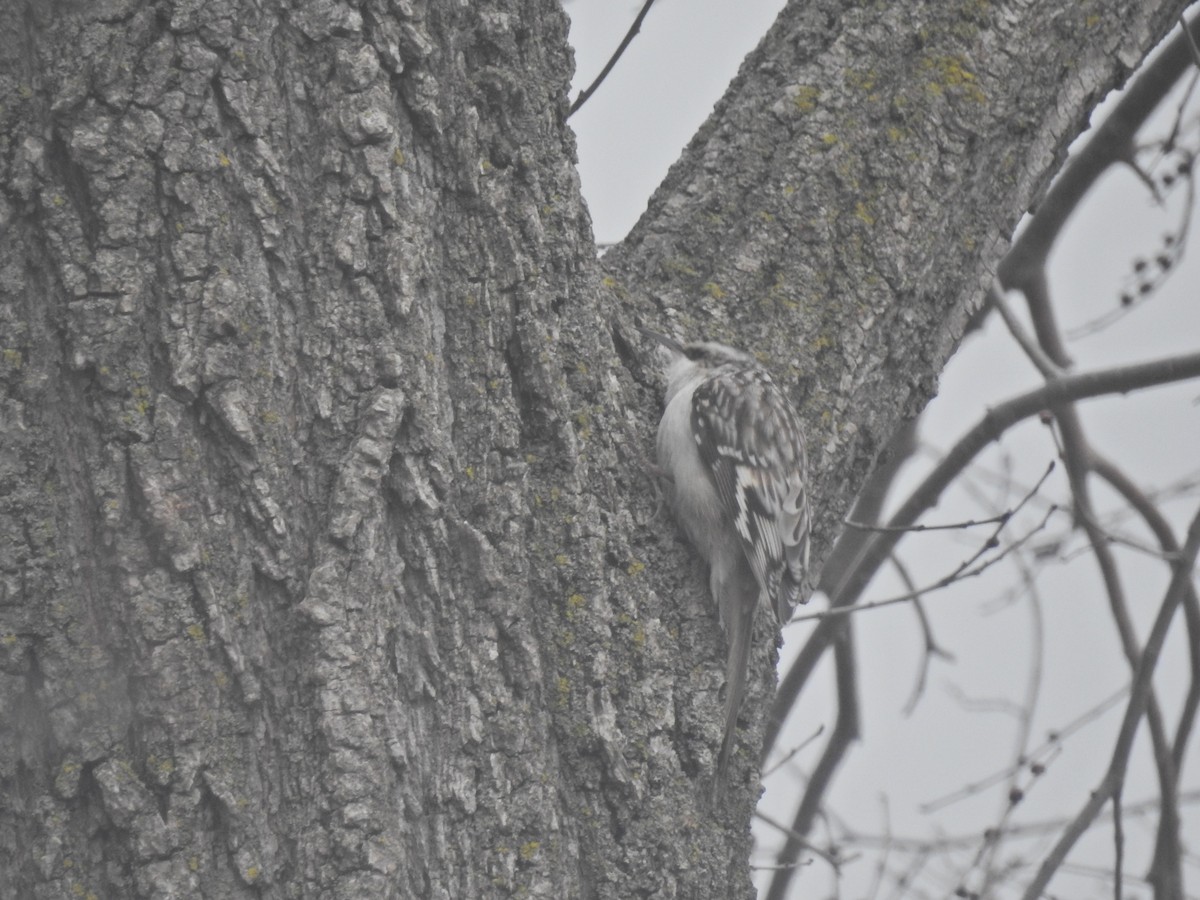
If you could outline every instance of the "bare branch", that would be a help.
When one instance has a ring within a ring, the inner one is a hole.
[[[1190,685],[1182,706],[1172,748],[1172,759],[1175,778],[1180,778],[1185,752],[1200,704],[1200,606],[1194,586],[1189,582],[1182,601],[1189,638],[1188,642],[1191,664]],[[1148,497],[1141,491],[1111,462],[1101,457],[1094,457],[1092,462],[1093,470],[1119,492],[1142,517],[1158,539],[1165,554],[1175,558],[1180,550],[1169,525]],[[1175,860],[1178,854],[1175,838],[1178,816],[1177,811],[1164,809],[1160,822],[1154,857],[1150,869],[1156,879],[1162,878],[1164,873],[1178,871]]]
[[[1064,334],[1067,340],[1074,340],[1101,332],[1152,298],[1182,257],[1195,207],[1195,182],[1191,172],[1195,161],[1190,159],[1179,166],[1186,171],[1187,198],[1182,203],[1182,220],[1161,251],[1155,255],[1153,265],[1145,259],[1138,259],[1134,265],[1136,280],[1133,286],[1124,289],[1118,306],[1080,324],[1065,330]],[[1134,161],[1130,161],[1130,167],[1149,188],[1157,202],[1164,203],[1165,199],[1151,175]]]
[[[911,715],[924,692],[931,662],[935,656],[952,661],[953,655],[941,648],[934,637],[929,619],[919,597],[914,597],[913,608],[916,613],[921,628],[924,645],[921,664],[913,690],[903,709],[903,713],[906,717]],[[910,591],[916,591],[916,585],[908,571],[899,558],[893,555],[892,563],[900,577]]]
[[[1064,740],[1094,721],[1118,703],[1130,690],[1125,687],[1086,711],[1063,727],[1049,734],[1044,742],[1029,754],[1028,760],[1022,760],[1006,768],[967,785],[949,794],[921,805],[920,812],[931,813],[1012,778],[1027,764],[1045,766],[1051,754],[1056,753]]]
[[[998,277],[993,279],[988,296],[989,300],[1001,316],[1011,335],[1045,379],[1049,380],[1061,376],[1064,370],[1043,351],[1016,318],[1007,304],[1004,287]]]
[[[995,547],[995,537],[988,540],[974,555],[963,562],[953,571],[932,584],[891,598],[853,605],[833,606],[828,609],[805,614],[794,615],[784,627],[807,621],[843,618],[848,615],[916,600],[923,596],[943,589],[955,583],[980,575],[1024,545],[1045,528],[1050,517],[1059,509],[1052,506],[1046,513],[1041,522],[1028,533],[1006,547],[995,556],[971,568],[983,555],[986,551]]]
[[[1200,69],[1200,48],[1190,30],[1183,14],[1181,13],[1179,19],[1181,32],[1185,35],[1192,54],[1192,60]]]
[[[1114,837],[1114,900],[1122,900],[1124,847],[1124,838],[1121,799],[1123,779],[1114,790],[1112,798],[1112,814]]]
[[[1188,589],[1200,547],[1200,512],[1190,525],[1181,560],[1173,566],[1173,576],[1139,661],[1131,690],[1131,695],[1107,772],[1100,784],[1057,842],[1024,892],[1024,900],[1039,900],[1051,878],[1084,831],[1092,824],[1101,808],[1113,797],[1122,783],[1138,725],[1146,710],[1153,674],[1174,613]]]
[[[852,628],[844,627],[839,631],[834,642],[835,656],[835,677],[837,688],[838,712],[829,741],[810,779],[793,821],[790,831],[802,837],[808,833],[817,815],[822,800],[848,748],[860,735],[859,707],[857,693],[857,669]],[[792,872],[789,868],[778,872],[771,881],[765,900],[782,900],[787,894]],[[791,834],[777,857],[779,864],[786,867],[795,862],[799,848]]]
[[[888,524],[894,528],[911,525],[918,516],[935,504],[945,489],[977,454],[1014,424],[1055,404],[1116,392],[1123,392],[1200,376],[1200,353],[1171,357],[1151,362],[1088,373],[1066,375],[990,409],[973,428],[965,434],[896,512]],[[866,544],[840,584],[831,587],[831,602],[835,607],[853,603],[898,541],[899,533],[882,533]]]
[[[1185,28],[1166,44],[1155,61],[1134,80],[1104,122],[1095,129],[1082,149],[1072,156],[1052,184],[1035,215],[1018,237],[1000,265],[998,274],[1005,287],[1027,291],[1039,280],[1045,281],[1044,264],[1067,219],[1107,168],[1113,164],[1131,158],[1133,137],[1192,63],[1191,28]],[[1043,331],[1058,332],[1053,320],[1041,323],[1035,314],[1035,328],[1044,350],[1060,367],[1070,365],[1060,341],[1050,347],[1043,338]]]
[[[864,531],[877,532],[900,532],[915,533],[952,530],[961,530],[982,525],[998,525],[1002,527],[1036,495],[1056,466],[1052,459],[1046,470],[1036,483],[1019,502],[1015,507],[984,519],[930,525],[921,523],[902,527],[896,527],[855,522],[849,519],[845,520],[844,524],[849,527]]]
[[[1136,672],[1141,662],[1136,631],[1132,622],[1115,559],[1105,533],[1095,526],[1096,517],[1091,499],[1088,479],[1093,453],[1085,435],[1082,419],[1075,404],[1058,401],[1051,405],[1062,440],[1061,446],[1077,517],[1087,536],[1103,582],[1110,609],[1124,653],[1131,666]],[[1144,706],[1153,749],[1163,806],[1159,846],[1167,854],[1156,858],[1179,879],[1178,830],[1175,796],[1177,789],[1176,772],[1163,716],[1152,686],[1148,686]],[[1042,277],[1033,280],[1025,295],[1033,319],[1039,326],[1038,339],[1044,349],[1053,356],[1064,356],[1061,337],[1054,327],[1047,281]]]
[[[582,91],[568,110],[566,118],[570,118],[591,96],[605,79],[640,30],[642,23],[655,0],[646,0],[643,6],[621,42],[600,73],[587,88]]]
[[[877,896],[885,873],[890,852],[890,844],[886,842],[891,833],[890,812],[886,795],[880,797],[883,826],[883,832],[885,840],[882,853],[877,863],[874,878],[869,892],[867,896],[872,900]]]
[[[1075,509],[1077,519],[1086,520],[1089,532],[1094,529],[1095,533],[1102,535],[1105,542],[1121,546],[1160,561],[1172,562],[1176,557],[1179,548],[1173,551],[1164,551],[1161,546],[1156,548],[1145,542],[1113,530],[1112,526],[1098,520],[1092,511]],[[1087,547],[1083,550],[1064,551],[1063,560],[1070,560],[1082,552],[1086,552]],[[1094,453],[1088,455],[1094,461],[1088,468],[1095,472]]]
[[[963,709],[972,712],[998,713],[1016,718],[1020,716],[1021,706],[1017,702],[1002,698],[989,698],[971,697],[957,684],[951,682],[945,685],[945,689]]]
[[[964,834],[942,835],[932,838],[922,838],[890,834],[882,835],[860,834],[847,831],[838,836],[840,843],[863,848],[889,846],[894,852],[920,854],[968,849],[977,845],[980,835],[974,832]],[[1068,819],[1056,818],[1008,825],[997,836],[1001,838],[1039,837],[1057,832],[1070,823]],[[1123,815],[1127,818],[1157,814],[1161,801],[1157,796],[1129,804],[1123,804]],[[1200,789],[1180,793],[1180,804],[1200,804]],[[1098,822],[1111,820],[1111,813],[1096,816]]]
[[[1014,557],[1020,570],[1031,615],[1031,637],[1030,672],[1019,719],[1019,726],[1014,749],[1014,765],[1019,767],[1020,763],[1029,757],[1029,747],[1034,715],[1041,692],[1044,667],[1044,626],[1041,600],[1033,573],[1019,554]],[[1045,760],[1030,765],[1031,772],[1036,776],[1045,768]],[[1009,781],[1011,791],[1016,785],[1017,774],[1013,773]]]
[[[761,776],[764,780],[774,773],[792,759],[796,755],[812,743],[824,732],[825,728],[824,724],[820,724],[815,732],[795,746],[788,750],[783,756],[770,767],[763,770]]]
[[[760,811],[755,810],[754,817],[776,829],[787,837],[789,841],[795,842],[800,848],[812,853],[823,860],[836,872],[840,872],[841,863],[848,860],[842,860],[833,854],[818,847],[807,840],[804,836]],[[785,868],[783,865],[777,865],[769,868],[778,869]],[[797,863],[790,863],[786,868],[793,868]]]

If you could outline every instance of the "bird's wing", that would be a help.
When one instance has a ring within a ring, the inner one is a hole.
[[[781,623],[789,619],[792,607],[801,594],[808,561],[809,511],[805,482],[807,477],[803,436],[797,413],[779,388],[765,371],[754,367],[722,367],[695,389],[692,400],[692,425],[698,450],[713,478],[721,502],[741,540],[744,551],[761,590],[767,594]]]

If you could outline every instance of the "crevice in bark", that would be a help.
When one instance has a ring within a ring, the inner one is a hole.
[[[222,85],[222,77],[219,69],[211,78],[209,83],[214,102],[214,107],[217,113],[217,121],[222,127],[227,136],[240,141],[249,136],[244,124],[226,95]]]
[[[535,382],[536,376],[531,377],[531,362],[524,346],[519,332],[514,332],[505,344],[504,357],[512,383],[512,392],[521,426],[521,442],[523,446],[534,447],[551,443],[554,439],[555,428],[551,420],[552,410],[549,399]]]
[[[27,650],[28,668],[24,678],[24,691],[19,695],[14,711],[15,732],[19,741],[18,771],[17,786],[31,786],[37,782],[38,777],[20,777],[20,767],[27,768],[27,774],[42,772],[49,763],[61,758],[61,751],[54,736],[44,693],[45,677],[36,648],[32,646]]]
[[[95,254],[100,225],[85,170],[72,159],[68,146],[59,132],[55,129],[45,147],[45,158],[49,172],[60,181],[79,221],[83,237],[90,253]]]

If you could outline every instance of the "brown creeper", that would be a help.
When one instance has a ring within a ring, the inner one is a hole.
[[[716,342],[683,344],[645,329],[639,329],[669,351],[665,408],[656,436],[659,467],[672,485],[672,506],[678,523],[710,567],[710,588],[729,642],[726,677],[725,726],[715,785],[721,785],[727,767],[745,687],[754,616],[760,604],[772,609],[780,626],[789,620],[795,602],[806,602],[805,576],[808,563],[810,515],[806,488],[807,470],[803,434],[798,414],[771,376],[750,355]]]

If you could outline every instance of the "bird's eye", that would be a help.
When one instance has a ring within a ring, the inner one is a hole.
[[[693,361],[700,361],[706,357],[706,352],[704,348],[696,346],[689,346],[684,346],[683,351],[684,355],[689,359]]]

